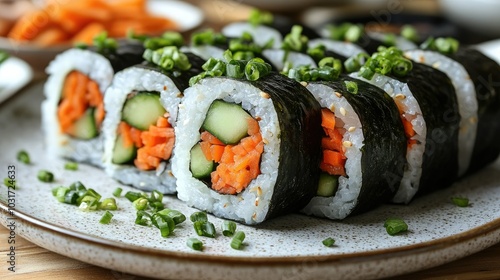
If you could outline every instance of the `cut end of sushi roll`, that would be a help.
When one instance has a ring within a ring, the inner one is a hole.
[[[256,82],[251,82],[226,78],[207,78],[185,91],[186,98],[180,106],[178,123],[175,129],[178,141],[174,149],[173,171],[178,180],[177,189],[179,198],[192,206],[212,213],[217,216],[240,221],[249,224],[256,224],[275,216],[284,214],[302,208],[314,193],[319,173],[306,166],[319,165],[319,149],[309,147],[305,142],[319,142],[319,131],[310,134],[308,140],[302,133],[303,126],[309,127],[311,121],[319,121],[319,108],[307,91],[299,84],[277,74],[267,76]],[[297,92],[291,92],[291,85]],[[289,99],[295,96],[296,100]]]
[[[47,69],[48,79],[44,87],[46,98],[42,104],[42,119],[48,155],[68,158],[80,162],[89,163],[98,166],[102,166],[102,142],[101,125],[105,114],[103,100],[103,94],[111,82],[114,72],[110,62],[101,55],[87,50],[71,49],[57,56],[55,60],[51,62]]]
[[[251,34],[254,39],[254,43],[255,43],[261,46],[267,45],[272,40],[272,48],[280,48],[282,43],[283,38],[280,32],[273,28],[268,26],[263,25],[259,25],[255,26],[250,23],[246,22],[237,22],[229,24],[222,28],[221,33],[225,36],[233,38],[240,38],[244,32]]]

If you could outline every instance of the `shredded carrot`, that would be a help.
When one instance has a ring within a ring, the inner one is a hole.
[[[345,168],[346,156],[345,158],[342,142],[343,137],[339,130],[335,126],[335,114],[331,111],[327,109],[323,108],[322,111],[322,125],[325,135],[322,139],[322,144],[323,154],[322,161],[320,164],[320,169],[325,172],[331,175],[337,175],[344,176],[346,175]]]
[[[8,38],[23,42],[29,41],[43,46],[74,42],[81,42],[90,43],[95,34],[105,30],[110,37],[123,38],[131,29],[137,34],[157,35],[167,30],[178,30],[177,24],[170,19],[154,15],[147,10],[147,1],[143,0],[87,0],[69,1],[47,0],[46,5],[42,8],[26,14],[15,23],[8,33]]]
[[[171,156],[175,140],[174,130],[164,116],[162,116],[157,119],[156,125],[151,125],[148,130],[140,132],[140,144],[139,146],[136,139],[134,142],[137,148],[137,156],[134,163],[137,168],[143,170],[151,170],[157,168],[163,160],[168,160]]]
[[[254,118],[248,118],[248,136],[241,139],[239,143],[235,145],[225,145],[218,139],[207,131],[202,132],[200,145],[207,160],[214,160],[218,165],[216,169],[211,174],[212,189],[224,194],[237,194],[244,190],[250,183],[254,179],[260,174],[260,159],[264,149],[264,145],[260,131],[259,123]]]
[[[71,71],[66,77],[63,87],[62,98],[57,111],[61,131],[64,133],[71,133],[73,124],[84,115],[86,110],[90,107],[94,107],[96,111],[94,116],[96,124],[99,128],[105,116],[103,98],[97,83],[82,73],[77,71]]]
[[[405,114],[401,104],[397,102],[396,102],[400,115],[400,116],[403,126],[406,138],[407,138],[407,144],[409,149],[412,145],[417,143],[417,141],[413,139],[410,138],[414,136],[415,136],[416,132],[414,131],[413,126],[411,123],[404,115]]]

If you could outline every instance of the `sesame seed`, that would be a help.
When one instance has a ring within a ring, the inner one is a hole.
[[[348,148],[352,146],[352,142],[350,141],[344,141],[343,144],[344,147]]]
[[[167,86],[165,85],[163,88],[163,90],[167,90]]]
[[[334,112],[335,111],[335,107],[333,104],[330,108],[330,111]]]
[[[341,114],[344,116],[347,114],[345,113],[347,113],[345,108],[342,107],[339,109]]]
[[[238,199],[239,201],[243,201],[245,199],[243,197],[239,196]]]
[[[338,92],[335,92],[335,94],[338,98],[342,97],[342,94]]]
[[[255,206],[258,206],[259,204],[259,202],[260,200],[258,196],[255,200]]]
[[[260,186],[258,186],[257,189],[257,194],[258,196],[262,196],[262,190]]]
[[[352,126],[348,128],[348,131],[351,132],[355,131],[356,127]]]
[[[270,97],[270,95],[268,93],[264,92],[260,92],[260,96],[264,98],[269,99]]]
[[[399,93],[395,95],[395,98],[398,99],[404,99],[407,97],[401,93]]]
[[[437,69],[439,68],[441,63],[439,62],[434,62],[436,63],[432,64],[433,67]]]
[[[257,215],[255,211],[252,216],[252,219],[255,220],[256,220],[256,217]]]
[[[268,144],[270,142],[265,138],[263,138],[263,142],[264,144]]]
[[[301,81],[300,84],[305,87],[307,87],[308,83],[304,81]]]
[[[475,117],[471,117],[469,121],[472,125],[473,124],[477,123],[477,118]]]

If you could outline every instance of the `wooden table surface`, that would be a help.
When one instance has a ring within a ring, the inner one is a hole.
[[[4,256],[0,263],[0,279],[49,279],[53,280],[64,279],[103,279],[138,280],[147,278],[131,275],[92,265],[57,254],[38,246],[19,236],[16,237],[16,259],[18,263],[16,272],[7,271],[7,265],[4,260],[8,249],[7,242],[9,234],[7,229],[0,225],[0,256]],[[389,279],[452,279],[456,280],[475,279],[500,279],[500,243],[480,252],[444,265],[414,273],[396,277]],[[242,1],[208,1],[190,0],[205,11],[207,18],[205,25],[219,26],[228,21],[238,20],[246,17],[248,9],[235,3]],[[431,0],[421,1],[416,5],[408,0],[408,3],[426,11],[434,9],[435,2]]]

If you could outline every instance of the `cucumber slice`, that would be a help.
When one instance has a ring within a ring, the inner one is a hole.
[[[122,135],[118,135],[114,146],[112,158],[112,162],[115,164],[125,164],[131,162],[136,156],[137,148],[133,145],[126,147],[124,146],[123,139]]]
[[[83,140],[88,140],[94,138],[98,135],[98,132],[95,120],[94,113],[94,108],[89,108],[85,111],[84,115],[73,124],[68,133],[71,136]]]
[[[208,177],[213,170],[215,165],[213,161],[207,160],[201,148],[200,144],[196,144],[191,150],[190,155],[190,170],[193,176],[198,179],[204,178]]]
[[[143,130],[148,130],[150,125],[154,125],[157,121],[159,117],[164,115],[166,111],[160,102],[160,98],[159,94],[155,93],[147,92],[141,92],[128,99],[125,103],[122,112],[122,120],[126,122],[130,125],[138,129]]]
[[[340,176],[330,175],[326,173],[321,173],[320,176],[317,192],[318,197],[319,196],[328,197],[334,196],[335,192],[337,191],[338,185],[338,177]]]
[[[243,138],[249,134],[247,134],[248,128],[248,118],[252,118],[239,104],[228,103],[221,100],[215,100],[211,105],[207,113],[207,115],[202,127],[204,129],[212,134],[225,144],[236,144]]]

